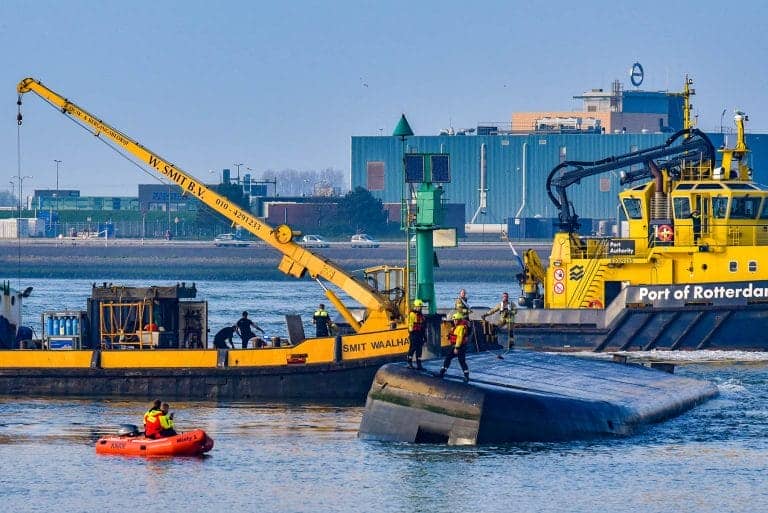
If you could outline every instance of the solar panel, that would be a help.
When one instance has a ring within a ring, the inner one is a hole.
[[[425,181],[424,156],[411,154],[405,156],[405,179],[406,183],[422,183]]]
[[[450,159],[448,154],[441,154],[439,155],[431,155],[432,182],[437,183],[447,183],[451,181],[450,168]]]

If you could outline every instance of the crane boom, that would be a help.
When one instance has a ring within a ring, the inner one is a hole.
[[[377,329],[398,317],[399,313],[386,297],[367,284],[351,276],[332,262],[309,251],[292,240],[293,232],[287,224],[272,227],[209,188],[199,180],[126,135],[44,85],[40,81],[27,77],[17,85],[19,107],[23,93],[33,92],[57,108],[63,113],[87,126],[98,138],[103,135],[150,169],[178,185],[184,193],[192,196],[233,222],[242,226],[254,235],[281,253],[282,257],[278,267],[283,273],[299,278],[308,272],[312,278],[321,278],[335,285],[367,309],[367,320],[375,318],[380,320],[377,326],[369,329]],[[344,306],[340,311],[356,331],[366,331]],[[17,122],[22,123],[21,112]]]
[[[560,228],[571,233],[578,228],[578,219],[567,196],[567,188],[584,178],[643,163],[645,167],[639,172],[633,172],[629,181],[648,176],[654,159],[672,158],[677,161],[686,160],[699,160],[707,162],[714,162],[715,150],[707,135],[695,128],[687,128],[674,133],[664,144],[596,161],[565,161],[554,168],[547,177],[546,185],[548,197],[559,211]],[[674,144],[683,136],[681,144]]]

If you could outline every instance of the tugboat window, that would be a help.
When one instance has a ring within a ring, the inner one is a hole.
[[[759,198],[753,197],[733,197],[731,204],[730,217],[734,219],[755,219],[759,205]]]
[[[738,265],[736,261],[730,261],[729,264],[729,271],[733,273],[737,272],[738,270]]]
[[[625,198],[623,201],[626,212],[629,219],[642,219],[641,199],[633,198]]]
[[[753,272],[753,273],[757,271],[757,262],[755,261],[749,261],[748,266],[748,268],[749,272]]]
[[[714,218],[723,219],[726,217],[727,212],[728,198],[726,197],[716,197],[712,199],[713,214]]]
[[[674,214],[676,219],[686,219],[691,217],[691,213],[690,202],[689,198],[685,197],[683,198],[673,198]]]

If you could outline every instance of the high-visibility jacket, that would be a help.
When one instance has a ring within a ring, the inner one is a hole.
[[[456,297],[454,308],[456,313],[460,313],[463,317],[467,317],[471,311],[469,306],[465,299],[461,297]]]
[[[500,318],[501,323],[514,323],[515,318],[517,311],[516,307],[513,302],[508,301],[506,302],[502,301],[497,305],[489,310],[484,317],[492,315],[494,313],[499,312]]]
[[[467,333],[467,326],[464,321],[460,321],[453,327],[449,335],[449,340],[454,346],[454,348],[458,348],[464,345]]]
[[[423,331],[424,327],[424,316],[420,311],[413,310],[409,312],[407,323],[409,332],[414,332]]]
[[[159,410],[150,410],[145,413],[144,418],[145,436],[149,438],[153,438],[157,436],[160,432],[162,428],[160,417],[162,416],[162,412]]]
[[[162,429],[166,430],[167,429],[174,429],[175,425],[173,419],[170,418],[170,415],[162,415],[162,413],[159,417],[159,421]]]

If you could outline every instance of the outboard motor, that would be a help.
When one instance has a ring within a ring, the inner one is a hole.
[[[117,432],[118,436],[131,437],[135,437],[140,435],[140,432],[137,426],[132,424],[121,424]]]

